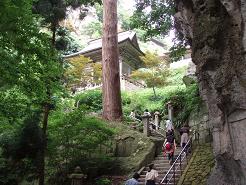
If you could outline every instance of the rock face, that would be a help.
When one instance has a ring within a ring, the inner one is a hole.
[[[191,60],[188,64],[187,72],[185,76],[183,77],[183,81],[186,86],[188,86],[197,82],[197,78],[195,74],[196,70],[196,66],[195,65]]]
[[[203,103],[200,107],[200,110],[196,112],[192,112],[189,117],[188,122],[189,127],[194,131],[195,131],[200,134],[198,135],[197,133],[195,136],[196,139],[199,139],[199,143],[204,143],[211,142],[211,128],[209,122],[208,115],[208,111],[205,105]]]
[[[245,57],[246,51],[246,0],[176,0],[177,6],[177,12],[176,17],[180,30],[186,37],[192,46],[192,58],[196,66],[197,75],[201,94],[207,105],[210,123],[212,127],[213,141],[213,149],[216,160],[216,165],[208,181],[208,184],[239,185],[246,184],[246,91],[246,61]]]

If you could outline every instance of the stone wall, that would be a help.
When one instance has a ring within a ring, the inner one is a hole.
[[[199,139],[199,142],[202,143],[211,142],[212,138],[211,127],[209,123],[208,115],[208,111],[205,104],[202,104],[199,111],[191,113],[190,117],[189,118],[188,123],[190,127],[193,132],[193,134],[195,130],[197,134],[195,135],[196,139]]]
[[[179,181],[178,185],[205,185],[209,176],[209,175],[212,170],[214,166],[215,162],[212,151],[212,148],[210,143],[206,143],[208,144],[199,145],[196,149],[192,157],[183,174]]]
[[[115,139],[114,155],[119,161],[121,165],[120,174],[126,174],[130,173],[134,171],[138,171],[141,167],[145,166],[151,162],[153,160],[157,153],[159,153],[164,140],[156,140],[150,137],[147,137],[142,133],[132,130],[127,127],[123,125],[122,125],[117,129],[120,129],[116,138]]]

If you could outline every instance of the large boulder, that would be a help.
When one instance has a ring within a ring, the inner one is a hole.
[[[192,46],[192,60],[196,65],[196,70],[201,96],[205,101],[208,109],[209,123],[211,126],[213,138],[213,150],[216,161],[216,165],[208,182],[209,185],[221,184],[226,185],[246,185],[246,90],[246,61],[245,57],[246,51],[246,4],[245,0],[176,0],[177,9],[176,20],[179,25],[180,30],[185,36]]]

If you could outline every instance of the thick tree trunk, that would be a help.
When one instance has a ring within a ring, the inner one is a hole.
[[[56,39],[56,33],[57,27],[56,23],[52,23],[51,29],[52,33],[52,37],[51,42],[52,45],[55,49]]]
[[[246,49],[246,28],[245,24],[246,18],[246,5],[245,0],[182,0],[177,7],[179,12],[176,15],[176,19],[180,24],[183,32],[192,42],[192,57],[193,61],[196,65],[201,95],[206,102],[209,112],[209,116],[211,127],[213,131],[213,148],[216,161],[216,165],[208,182],[209,185],[246,185],[246,90],[246,61],[245,57]]]
[[[43,138],[42,138],[43,140],[42,145],[43,143],[41,150],[40,148],[39,161],[39,170],[38,168],[39,174],[39,185],[44,185],[45,177],[45,159],[47,144],[47,134],[48,118],[50,110],[48,102],[46,105],[45,103],[44,109],[43,122],[43,126],[42,130],[43,132]]]
[[[121,120],[122,118],[121,96],[120,91],[120,87],[119,64],[118,47],[117,24],[117,0],[103,0],[103,8],[104,6],[103,14],[104,18],[103,25],[102,59],[103,79],[103,117],[108,120]]]
[[[152,87],[155,99],[157,99],[156,91],[154,86]]]

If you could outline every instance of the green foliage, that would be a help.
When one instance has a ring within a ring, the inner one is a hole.
[[[99,62],[93,63],[91,59],[86,57],[82,55],[75,57],[70,59],[65,62],[67,62],[66,73],[65,71],[66,86],[69,87],[74,87],[78,85],[82,87],[84,87],[90,83],[94,83],[99,84],[101,83],[102,71],[102,64]]]
[[[62,69],[62,65],[58,62],[60,60],[57,54],[51,46],[48,38],[46,34],[40,32],[31,11],[32,6],[29,0],[23,0],[18,3],[9,2],[1,1],[4,6],[0,6],[1,17],[0,22],[0,49],[1,53],[0,58],[1,63],[0,68],[1,77],[0,82],[0,88],[5,91],[15,86],[24,94],[29,97],[33,98],[33,103],[41,102],[47,99],[47,89],[49,89],[51,94],[55,92],[59,85],[59,78],[61,77]],[[19,20],[15,18],[19,16]]]
[[[95,151],[100,144],[102,144],[114,134],[113,130],[109,129],[103,121],[92,117],[86,117],[84,113],[83,109],[77,109],[68,113],[58,112],[54,113],[60,115],[59,119],[55,119],[53,122],[53,116],[51,116],[51,120],[50,131],[52,136],[52,140],[58,142],[57,149],[56,151],[59,151],[59,147],[62,146],[69,150],[69,158],[79,153],[81,156],[85,152],[90,152]],[[63,150],[61,156],[65,155]],[[57,115],[54,116],[57,118]],[[69,145],[70,142],[70,147]]]
[[[100,90],[90,90],[79,94],[75,97],[76,102],[80,101],[78,102],[79,105],[85,106],[86,109],[92,111],[96,111],[96,112],[101,110],[102,108],[102,91]]]
[[[182,41],[178,41],[178,43],[176,42],[170,49],[171,52],[170,53],[169,57],[170,57],[172,62],[174,62],[180,60],[183,55],[184,57],[184,55],[187,50],[186,48],[186,44]]]
[[[99,22],[103,23],[103,6],[101,4],[97,3],[96,3],[94,7],[95,7],[96,11],[96,14]]]
[[[132,110],[136,110],[140,112],[141,113],[143,113],[144,110],[147,109],[151,112],[153,112],[156,110],[163,111],[165,106],[164,107],[164,102],[167,102],[170,98],[171,95],[175,94],[175,92],[179,90],[181,91],[185,89],[185,86],[183,85],[181,86],[168,86],[160,88],[157,88],[157,101],[156,99],[153,95],[153,93],[152,89],[148,88],[140,91],[130,92],[128,93],[128,97],[130,97],[130,104],[123,106],[124,114],[128,116],[131,111]]]
[[[66,18],[67,9],[70,5],[72,8],[76,8],[79,7],[83,5],[85,6],[89,5],[93,5],[96,3],[101,3],[101,0],[65,0],[67,1],[61,0],[39,0],[35,2],[34,7],[34,12],[39,14],[43,16],[45,24],[50,26],[51,30],[56,29],[56,28],[59,24],[59,21],[61,21]]]
[[[89,91],[85,91],[82,93],[78,94],[75,96],[76,106],[78,105],[82,107],[86,110],[90,112],[100,112],[102,109],[102,91],[100,90],[87,90]],[[121,95],[122,99],[122,104],[123,106],[127,105],[131,103],[131,99],[129,95],[125,92],[124,91]]]
[[[111,185],[112,183],[112,181],[110,179],[106,178],[101,178],[96,181],[96,185]]]
[[[22,0],[16,1],[4,0],[0,2],[0,57],[0,71],[1,75],[0,82],[0,98],[2,106],[0,110],[1,132],[1,156],[7,169],[11,176],[17,176],[14,182],[10,179],[3,183],[17,184],[28,175],[32,176],[38,164],[37,160],[37,155],[42,148],[43,142],[39,139],[43,137],[39,125],[41,120],[34,118],[33,113],[37,110],[42,111],[42,107],[44,103],[52,105],[52,96],[56,93],[61,90],[61,78],[63,71],[63,67],[59,56],[55,49],[51,46],[50,39],[47,34],[41,32],[37,19],[32,12],[32,0]]]
[[[173,95],[171,96],[169,100],[171,101],[174,107],[174,115],[175,119],[174,120],[177,126],[179,126],[183,123],[186,122],[190,115],[192,111],[198,111],[200,107],[202,102],[200,97],[197,84],[192,84],[194,85],[189,86],[183,91],[178,91]],[[167,100],[166,102],[163,103],[167,103]]]
[[[94,39],[102,37],[103,27],[103,26],[102,22],[98,21],[99,20],[95,20],[90,22],[85,26],[85,28],[84,29],[86,34],[90,36],[90,38],[93,38]]]
[[[150,112],[154,112],[159,109],[163,116],[167,115],[167,104],[170,100],[174,107],[174,125],[178,126],[185,122],[188,118],[191,112],[199,110],[201,103],[201,99],[199,96],[198,88],[196,84],[193,85],[186,88],[184,85],[171,86],[167,86],[163,88],[158,89],[158,96],[157,94],[158,99],[154,99],[150,89],[143,90],[134,92],[128,93],[129,101],[130,103],[123,106],[123,111],[126,116],[133,110],[139,111],[141,113],[147,108]]]
[[[16,124],[25,117],[28,113],[30,106],[31,103],[27,96],[22,93],[17,87],[13,87],[13,88],[8,89],[5,91],[0,91],[0,122],[5,122],[6,121],[9,123]],[[4,118],[6,118],[6,120],[4,121]]]
[[[108,127],[106,123],[102,120],[91,117],[86,116],[84,109],[77,109],[73,110],[68,108],[68,101],[62,107],[60,104],[59,109],[51,113],[50,119],[49,142],[48,146],[49,156],[48,165],[50,172],[51,179],[57,183],[58,179],[55,178],[61,169],[57,168],[57,167],[62,165],[65,171],[73,170],[75,166],[79,165],[83,166],[83,171],[86,173],[90,171],[88,168],[92,167],[93,162],[95,163],[94,168],[104,168],[100,164],[104,165],[110,161],[108,159],[102,160],[101,156],[106,156],[106,151],[111,150],[112,145],[109,141],[113,137],[115,132],[112,128]],[[101,159],[96,162],[94,161],[99,158]]]
[[[173,20],[173,16],[175,12],[174,9],[174,1],[172,0],[165,1],[165,2],[157,0],[147,0],[145,1],[138,1],[136,5],[136,9],[131,19],[131,27],[134,28],[138,28],[146,31],[145,36],[145,38],[147,38],[158,35],[166,35],[173,26],[174,25]]]
[[[70,31],[67,28],[63,27],[59,27],[57,31],[57,33],[58,37],[57,37],[55,45],[58,51],[59,50],[64,55],[68,55],[79,51],[80,47],[78,43],[76,43],[76,42],[71,35]]]
[[[144,34],[144,40],[154,37],[159,36],[166,36],[170,30],[175,29],[179,27],[175,20],[174,16],[175,12],[175,1],[171,0],[164,1],[154,0],[148,0],[144,1],[138,1],[136,5],[136,9],[132,17],[131,16],[131,21],[130,25],[132,29],[137,28],[145,31]],[[186,50],[186,46],[191,43],[190,41],[185,38],[183,34],[176,30],[175,35],[174,45],[170,49],[170,55],[171,61],[178,61],[184,54]]]
[[[1,145],[0,152],[1,150],[0,157],[0,171],[4,173],[0,173],[0,180],[1,184],[18,184],[25,179],[28,180],[32,180],[37,177],[37,173],[38,155],[39,151],[42,146],[42,132],[39,126],[40,114],[36,113],[26,118],[23,125],[13,127],[11,130],[5,128],[1,128],[0,133],[0,147]]]
[[[167,66],[167,62],[159,57],[158,58],[157,54],[149,52],[146,52],[145,56],[139,57],[143,60],[145,67],[132,72],[131,76],[132,78],[138,80],[143,80],[147,85],[147,87],[152,87],[154,92],[155,98],[157,98],[155,90],[155,87],[162,86],[166,85],[167,83],[167,79],[166,81],[169,72]]]
[[[167,81],[169,85],[184,85],[183,80],[183,78],[187,71],[187,67],[186,66],[184,67],[178,68],[171,70],[169,70],[169,74],[167,78]]]

